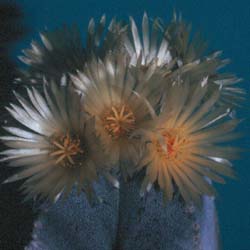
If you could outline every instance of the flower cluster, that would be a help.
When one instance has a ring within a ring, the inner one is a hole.
[[[28,66],[26,70],[21,72],[17,81],[27,85],[27,99],[15,93],[19,105],[13,103],[7,109],[21,127],[4,127],[10,135],[0,137],[9,149],[0,153],[6,156],[0,160],[8,162],[10,166],[19,168],[19,172],[5,181],[9,182],[25,179],[22,186],[28,198],[34,197],[55,199],[60,193],[67,197],[73,186],[77,186],[79,192],[84,191],[90,198],[93,192],[93,184],[100,175],[105,176],[114,186],[119,187],[118,181],[111,173],[120,174],[127,180],[140,171],[144,172],[144,178],[141,189],[141,195],[149,191],[152,186],[159,186],[167,201],[171,201],[175,192],[179,192],[185,201],[199,204],[202,194],[215,195],[215,191],[209,180],[224,183],[222,176],[235,177],[230,160],[235,158],[237,150],[227,145],[228,141],[235,139],[238,135],[234,130],[239,122],[232,114],[232,110],[238,106],[245,92],[235,84],[241,80],[230,74],[220,73],[219,69],[226,64],[228,60],[220,60],[220,51],[204,57],[205,50],[204,43],[197,37],[191,39],[189,26],[175,16],[171,23],[166,26],[159,18],[152,21],[144,14],[141,27],[137,26],[133,18],[127,23],[117,22],[114,18],[106,29],[104,15],[96,26],[93,19],[89,24],[86,45],[82,44],[80,32],[74,26],[40,34],[42,42],[31,42],[31,48],[23,51],[24,55],[19,58]]]

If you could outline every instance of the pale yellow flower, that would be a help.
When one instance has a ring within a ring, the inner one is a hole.
[[[92,194],[92,185],[98,179],[98,175],[106,172],[105,158],[101,148],[95,135],[94,126],[94,119],[89,117],[82,109],[82,104],[79,95],[74,92],[71,87],[63,87],[59,88],[54,84],[50,82],[50,88],[45,88],[44,96],[35,89],[27,89],[30,103],[16,93],[17,99],[21,106],[11,104],[11,108],[7,108],[10,113],[23,127],[4,127],[11,135],[0,137],[0,139],[10,148],[0,153],[7,156],[0,161],[9,162],[9,165],[18,169],[18,173],[4,181],[7,183],[22,179],[26,179],[22,186],[27,199],[33,197],[54,199],[63,193],[66,198],[75,184],[79,192],[84,189],[89,198]]]
[[[72,76],[72,80],[78,90],[82,93],[84,102],[84,107],[87,112],[96,119],[96,131],[102,142],[105,151],[110,157],[112,162],[115,164],[121,163],[121,167],[125,177],[133,171],[129,168],[138,161],[142,144],[141,140],[134,136],[138,130],[146,128],[149,122],[155,115],[153,107],[159,100],[156,96],[156,90],[159,84],[152,74],[146,72],[144,77],[136,78],[131,73],[126,62],[126,58],[122,56],[116,58],[111,56],[102,61],[93,60],[91,63],[87,64],[83,72],[78,72],[78,76]]]
[[[215,91],[207,100],[203,100],[207,90],[207,85],[198,85],[194,91],[190,91],[189,85],[182,84],[181,86],[175,85],[170,88],[164,104],[163,108],[155,125],[155,129],[148,133],[147,142],[147,150],[144,158],[139,165],[139,169],[146,167],[146,174],[142,188],[142,193],[149,189],[153,183],[157,182],[164,193],[166,200],[171,200],[176,186],[186,202],[193,201],[199,205],[201,195],[205,194],[210,195],[215,195],[215,189],[206,181],[205,176],[214,182],[224,183],[223,178],[219,175],[234,177],[234,172],[231,167],[229,160],[234,159],[236,155],[236,149],[222,144],[238,136],[233,131],[239,121],[229,117],[230,110],[220,107],[215,107],[215,103],[219,100],[220,90]]]

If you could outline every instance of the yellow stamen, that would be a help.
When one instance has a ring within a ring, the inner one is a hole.
[[[112,106],[111,110],[105,113],[102,120],[103,120],[104,128],[113,139],[117,139],[122,137],[125,136],[129,136],[129,135],[135,128],[135,118],[134,114],[131,109],[127,106],[125,105],[121,105],[123,106]]]
[[[54,138],[51,142],[53,146],[53,150],[50,154],[50,156],[55,156],[57,157],[56,161],[56,165],[62,162],[64,163],[62,165],[66,166],[73,167],[75,166],[75,162],[73,156],[84,153],[84,151],[81,147],[80,139],[78,138],[71,138],[69,133],[67,133],[66,136],[61,136]]]

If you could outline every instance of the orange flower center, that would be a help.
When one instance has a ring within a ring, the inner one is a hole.
[[[120,138],[124,136],[129,136],[134,129],[135,127],[135,117],[132,111],[128,106],[124,105],[120,106],[113,106],[110,111],[107,112],[103,117],[103,122],[105,129],[112,138],[116,139]]]
[[[78,138],[74,138],[70,137],[69,133],[67,133],[66,136],[61,136],[54,138],[51,142],[53,146],[53,152],[49,155],[56,157],[56,164],[62,163],[63,167],[64,166],[74,167],[76,165],[75,162],[75,157],[80,154],[84,154],[84,150],[81,147],[80,139]]]
[[[185,146],[187,145],[188,141],[180,130],[181,129],[167,129],[169,130],[164,130],[161,134],[162,138],[163,136],[163,141],[161,142],[157,139],[155,143],[156,147],[156,150],[160,155],[163,159],[167,160],[174,159],[179,159],[185,152]]]

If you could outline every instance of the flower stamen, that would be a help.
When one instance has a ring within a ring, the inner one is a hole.
[[[135,118],[134,114],[131,109],[127,106],[125,105],[121,105],[123,106],[113,106],[109,112],[108,112],[104,114],[103,119],[104,127],[108,133],[112,138],[117,139],[124,136],[129,136],[130,133],[134,130],[135,126]]]
[[[54,146],[53,151],[54,152],[50,153],[50,156],[55,156],[57,157],[56,162],[56,164],[63,162],[63,165],[69,166],[71,167],[75,165],[75,161],[74,161],[73,157],[79,154],[83,154],[85,152],[84,151],[81,147],[80,139],[78,138],[72,138],[68,132],[66,135],[67,136],[61,136],[56,138],[51,141],[52,145]]]
[[[187,144],[187,140],[186,140],[185,136],[181,135],[181,131],[178,129],[172,129],[170,130],[166,130],[161,133],[161,134],[163,138],[163,143],[161,143],[157,140],[155,141],[156,149],[157,153],[159,153],[163,160],[171,160],[175,159],[175,160],[180,158],[180,156],[184,154],[184,148]]]

